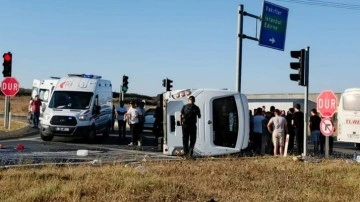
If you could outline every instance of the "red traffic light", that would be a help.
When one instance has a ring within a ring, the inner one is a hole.
[[[4,61],[8,61],[6,62],[11,61],[12,57],[11,54],[7,53],[6,53],[3,55]]]

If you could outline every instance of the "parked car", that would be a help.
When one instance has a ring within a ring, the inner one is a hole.
[[[155,115],[155,109],[153,108],[151,108],[147,110],[146,109],[145,114],[144,129],[152,130],[153,128],[153,127],[155,120],[154,113]]]

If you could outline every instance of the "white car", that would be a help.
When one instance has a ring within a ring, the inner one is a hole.
[[[155,115],[155,109],[153,108],[149,108],[151,109],[146,110],[145,114],[144,129],[147,129],[152,130],[153,128],[153,127],[155,120],[154,113]]]

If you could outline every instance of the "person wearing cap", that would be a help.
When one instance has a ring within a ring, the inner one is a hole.
[[[129,146],[133,146],[137,144],[138,146],[142,146],[141,145],[139,134],[139,119],[142,114],[141,113],[141,112],[136,106],[134,101],[130,101],[130,103],[131,107],[130,107],[125,115],[126,121],[127,119],[130,127],[130,131],[132,136],[132,141],[129,145]]]
[[[193,156],[193,152],[196,141],[197,122],[197,118],[201,118],[200,108],[196,105],[195,104],[195,97],[191,95],[188,99],[188,104],[184,105],[181,110],[180,118],[182,127],[183,138],[184,156],[187,157],[191,157]],[[190,143],[189,145],[189,141],[190,139]]]

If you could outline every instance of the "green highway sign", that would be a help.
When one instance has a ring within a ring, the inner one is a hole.
[[[264,1],[260,33],[259,41],[259,45],[275,49],[284,51],[285,44],[286,30],[288,14],[288,9],[272,3]]]

